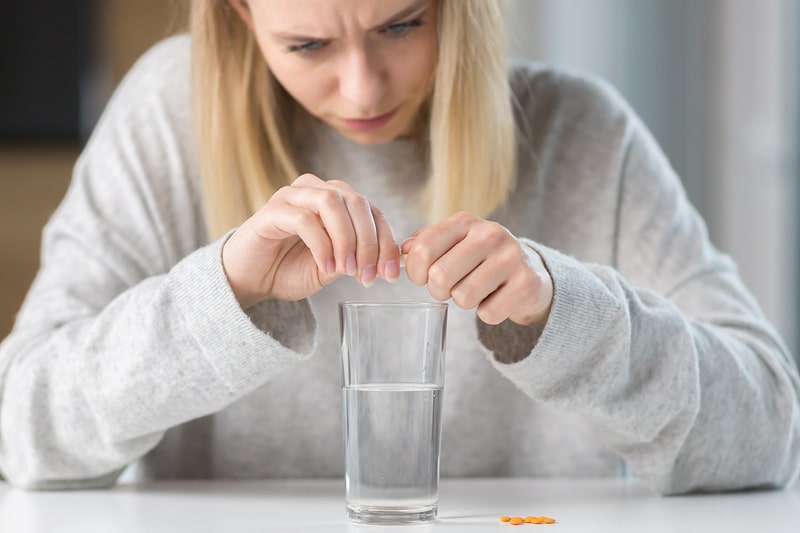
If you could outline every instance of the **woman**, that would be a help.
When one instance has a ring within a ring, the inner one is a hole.
[[[193,2],[191,38],[175,37],[151,49],[121,84],[76,166],[72,188],[45,230],[42,267],[14,327],[1,349],[0,468],[8,480],[28,489],[109,486],[131,462],[138,477],[310,477],[342,475],[337,300],[451,299],[441,468],[443,476],[611,476],[628,467],[659,493],[784,486],[797,476],[800,452],[799,381],[792,358],[739,279],[731,260],[715,250],[662,152],[630,108],[606,85],[581,76],[526,64],[506,71],[501,0],[449,0],[206,0]]]

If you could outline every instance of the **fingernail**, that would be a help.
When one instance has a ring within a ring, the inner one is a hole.
[[[399,280],[400,268],[397,262],[393,260],[388,260],[384,268],[384,273],[386,280],[391,283],[395,283]]]
[[[362,285],[366,288],[371,287],[374,283],[376,275],[376,270],[375,265],[370,264],[364,267],[361,272],[360,276]]]
[[[335,275],[336,272],[335,261],[332,257],[326,262],[326,271],[327,275],[331,276]]]
[[[356,261],[355,256],[352,254],[347,256],[345,265],[347,274],[351,276],[355,275],[357,271],[356,266]]]

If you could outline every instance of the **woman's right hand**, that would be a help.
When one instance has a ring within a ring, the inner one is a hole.
[[[342,181],[325,181],[311,174],[303,174],[291,184],[278,190],[262,208],[237,228],[223,246],[222,257],[224,270],[234,293],[244,310],[266,299],[297,300],[310,296],[341,275],[351,275],[367,287],[378,277],[393,283],[399,278],[400,251],[390,226],[381,212],[363,196]]]

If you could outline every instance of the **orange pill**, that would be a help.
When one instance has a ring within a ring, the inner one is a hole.
[[[527,516],[524,518],[524,522],[527,523],[532,523],[535,519],[537,517],[531,516]]]
[[[552,518],[548,517],[541,517],[542,521],[547,524],[552,524],[556,522],[556,520]]]
[[[522,517],[512,517],[509,522],[512,525],[518,525],[522,524],[524,520],[523,519]]]
[[[511,518],[510,516],[504,516],[506,515],[502,516],[498,519],[502,522],[508,522],[512,519]]]

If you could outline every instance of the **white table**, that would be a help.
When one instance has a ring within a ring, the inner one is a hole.
[[[314,481],[175,481],[119,486],[106,491],[26,492],[0,483],[0,533],[75,533],[288,532],[398,531],[509,532],[515,533],[620,532],[652,533],[669,532],[779,533],[800,532],[800,486],[784,491],[746,492],[718,495],[699,495],[665,498],[652,495],[644,486],[633,480],[450,479],[441,481],[439,519],[432,524],[421,526],[366,526],[347,523],[344,512],[343,482],[334,480]],[[502,515],[546,515],[558,519],[557,524],[512,526],[497,520]]]

